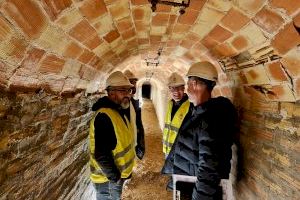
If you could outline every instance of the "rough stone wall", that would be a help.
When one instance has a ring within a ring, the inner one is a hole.
[[[23,199],[79,199],[89,184],[87,167],[88,157],[87,144],[89,121],[92,116],[92,112],[90,112],[90,105],[96,100],[96,96],[85,97],[82,93],[80,93],[66,97],[51,95],[44,92],[34,93],[12,93],[1,91],[0,94],[0,200]]]
[[[263,92],[257,90],[252,87],[239,87],[236,92],[235,99],[235,103],[239,111],[240,123],[240,131],[238,139],[239,156],[238,159],[238,168],[239,172],[236,171],[232,173],[238,175],[232,179],[236,179],[236,183],[234,186],[234,192],[237,199],[299,199],[300,193],[300,166],[299,161],[300,145],[299,141],[300,133],[300,106],[299,102],[294,103],[284,102],[267,101]]]

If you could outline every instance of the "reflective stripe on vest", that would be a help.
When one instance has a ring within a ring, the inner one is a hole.
[[[90,167],[91,173],[90,177],[92,182],[97,183],[103,183],[108,181],[108,179],[102,171],[99,163],[95,160],[94,155],[95,150],[94,123],[95,118],[98,113],[104,113],[111,119],[114,129],[117,141],[116,147],[112,152],[113,157],[115,163],[119,170],[121,174],[121,178],[128,178],[132,171],[135,161],[134,138],[133,129],[131,125],[125,115],[126,124],[123,119],[118,112],[112,109],[108,108],[100,108],[96,113],[90,124],[90,130],[89,134],[90,138]]]
[[[172,120],[171,121],[171,116],[173,104],[173,101],[169,101],[168,106],[168,107],[165,119],[165,124],[163,132],[163,152],[168,155],[171,150],[171,148],[175,140],[180,127],[185,117],[189,110],[190,103],[187,99],[186,101],[182,103],[182,104],[178,109],[175,114]]]

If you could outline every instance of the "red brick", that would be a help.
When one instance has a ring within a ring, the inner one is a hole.
[[[10,58],[16,61],[16,62],[20,62],[23,58],[25,55],[26,49],[28,45],[28,44],[24,39],[20,38],[18,38],[12,37],[9,42],[9,48],[11,48],[11,51],[9,53]]]
[[[232,42],[232,45],[238,50],[242,50],[246,48],[246,46],[247,48],[249,44],[247,39],[245,37],[241,36],[238,36],[234,38]]]
[[[194,1],[196,0],[191,0],[190,3],[190,4],[189,8],[200,11],[206,2],[206,0],[200,0]]]
[[[286,75],[283,69],[282,68],[281,64],[278,60],[277,62],[272,63],[268,65],[267,66],[270,73],[272,79],[276,81],[286,81],[287,79]]]
[[[188,52],[187,52],[181,57],[188,62],[195,62],[195,59],[193,55]]]
[[[207,49],[202,43],[199,43],[195,44],[196,45],[192,48],[198,51],[203,52],[207,51]]]
[[[129,16],[131,13],[129,2],[130,1],[118,1],[117,3],[113,4],[109,7],[108,8],[111,15],[114,20],[118,20],[123,18]]]
[[[210,37],[208,36],[207,36],[201,40],[201,42],[206,48],[211,49],[218,45],[219,43]]]
[[[80,77],[85,80],[93,80],[95,78],[97,70],[93,68],[85,66],[82,66],[79,73],[80,73]]]
[[[83,4],[79,9],[83,16],[85,16],[88,20],[92,20],[97,18],[98,17],[107,13],[106,5],[105,4],[103,0],[87,0],[86,2],[85,0]]]
[[[66,49],[63,55],[68,58],[76,59],[74,58],[76,58],[82,53],[83,49],[78,45],[74,42],[71,42]]]
[[[122,59],[124,59],[128,57],[129,55],[129,53],[127,49],[125,49],[125,50],[120,53],[119,52],[119,57]]]
[[[239,30],[249,22],[250,20],[249,18],[237,10],[233,8],[231,8],[227,14],[222,20],[221,22],[225,27],[234,32],[235,32]]]
[[[263,8],[263,9],[259,11],[253,19],[254,22],[263,29],[269,33],[271,33],[271,34],[275,32],[283,25],[284,21],[284,20],[281,16],[274,12],[266,8]]]
[[[188,32],[191,26],[183,24],[177,24],[174,26],[173,33],[184,33]]]
[[[92,50],[99,46],[99,45],[103,43],[103,40],[101,38],[100,39],[98,35],[94,35],[94,37],[90,37],[89,40],[85,41],[84,45],[85,43],[85,47],[86,46],[90,49]]]
[[[134,5],[144,5],[149,3],[148,0],[131,0],[131,3]]]
[[[120,37],[120,35],[118,31],[117,30],[113,30],[111,31],[103,37],[108,43],[110,43],[114,41],[116,39]]]
[[[162,36],[155,36],[151,35],[150,38],[150,42],[153,43],[161,42],[161,40]]]
[[[177,47],[180,43],[180,41],[176,40],[171,40],[167,41],[167,45],[166,43],[167,47]]]
[[[237,53],[234,49],[227,44],[226,43],[222,43],[224,44],[221,44],[217,46],[213,49],[211,49],[212,54],[220,58],[225,57],[230,57],[236,55]]]
[[[300,61],[299,63],[300,58],[295,57],[291,56],[292,57],[284,57],[281,62],[282,62],[283,66],[287,69],[288,73],[293,77],[299,77],[300,75]]]
[[[198,35],[194,33],[191,33],[191,32],[187,34],[185,38],[188,40],[193,41],[195,43],[199,42],[200,40],[200,39],[199,35]]]
[[[144,32],[148,30],[149,29],[149,25],[147,24],[143,21],[135,21],[136,31],[140,32]]]
[[[271,43],[274,48],[276,49],[279,54],[283,55],[291,49],[298,45],[300,42],[300,36],[298,32],[295,29],[293,25],[293,23],[290,23],[286,25],[283,30],[280,31],[274,38]]]
[[[122,33],[122,38],[125,40],[127,40],[135,36],[136,34],[134,29],[129,29],[131,30],[128,30]]]
[[[140,8],[136,7],[138,8],[134,8],[132,13],[135,20],[143,20],[145,13],[144,14],[144,9]]]
[[[294,0],[270,0],[270,5],[275,7],[278,8],[282,8],[286,10],[289,15],[290,15],[294,14],[298,9],[299,11],[300,5],[300,1]]]
[[[150,43],[149,39],[147,38],[138,38],[138,44],[141,45],[149,45]]]
[[[169,25],[170,25],[174,24],[178,16],[176,15],[171,15],[173,14],[169,15],[170,16],[169,19]]]
[[[48,55],[47,57],[43,59],[40,65],[39,71],[44,72],[56,73],[60,73],[62,70],[65,63],[65,60],[61,59],[54,55]]]
[[[45,10],[49,16],[52,21],[56,20],[61,12],[66,9],[70,7],[72,5],[72,1],[70,0],[42,0],[42,3]]]
[[[279,101],[283,101],[294,102],[295,100],[295,98],[293,94],[291,89],[290,88],[287,84],[283,85],[272,85],[272,87],[267,94],[268,98],[271,100]]]
[[[89,65],[96,69],[100,70],[103,66],[103,59],[102,61],[103,57],[99,58],[101,57],[95,56],[91,59],[93,60],[90,60]]]
[[[7,39],[11,33],[12,31],[11,27],[8,21],[5,21],[7,20],[1,17],[3,16],[0,16],[0,41],[3,41]]]
[[[41,86],[46,92],[51,93],[57,94],[61,92],[63,88],[64,83],[64,79],[59,77],[50,76],[46,76],[48,77],[43,78],[43,82],[42,82]]]
[[[47,25],[47,20],[46,22],[45,16],[38,5],[34,2],[31,0],[22,1],[18,0],[9,0],[4,3],[3,4],[2,8],[7,15],[9,15],[16,23],[22,30],[26,35],[32,39],[35,39],[39,37]]]
[[[109,61],[107,62],[111,61],[111,58],[115,56],[116,56],[112,50],[110,50],[107,52],[102,56],[101,55],[101,59],[105,60],[103,61]]]
[[[40,87],[40,81],[36,78],[32,77],[22,76],[15,75],[11,77],[10,82],[11,82],[9,86],[9,90],[11,91],[24,92],[32,92],[37,91]]]
[[[93,56],[94,56],[96,55],[92,52],[86,49],[84,49],[84,50],[78,59],[81,63],[82,62],[86,64],[91,60]]]
[[[100,39],[96,31],[86,20],[83,20],[80,22],[74,27],[69,31],[69,35],[76,39],[87,47],[92,50],[93,49],[100,45],[103,41]]]
[[[164,26],[168,24],[169,16],[168,14],[158,14],[160,13],[156,14],[156,15],[152,17],[152,25],[157,26]]]
[[[154,12],[170,12],[172,8],[172,7],[168,5],[158,4],[156,6],[156,11]]]
[[[186,11],[186,13],[182,15],[180,15],[178,19],[178,23],[190,25],[193,25],[197,18],[199,14],[199,12],[198,11],[187,8]]]
[[[218,25],[207,35],[211,38],[219,42],[223,42],[232,36],[233,34],[229,31]]]
[[[22,62],[21,67],[24,68],[29,69],[35,71],[37,67],[39,62],[43,56],[44,56],[45,52],[44,50],[33,47],[32,49],[28,50],[24,59]]]
[[[183,48],[189,49],[195,44],[194,41],[188,40],[182,40],[180,44],[180,46],[185,47]]]
[[[129,49],[133,48],[137,48],[138,47],[138,43],[137,40],[133,39],[127,42],[127,46]]]
[[[128,30],[128,29],[133,27],[132,21],[130,17],[127,17],[123,19],[116,22],[117,23],[117,27],[119,31],[120,32],[124,32],[122,31]]]

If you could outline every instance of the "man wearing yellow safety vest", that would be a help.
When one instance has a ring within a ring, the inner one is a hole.
[[[125,110],[129,108],[131,95],[133,86],[122,72],[116,71],[111,74],[106,81],[106,89],[108,96],[102,97],[93,105],[92,110],[96,111],[95,116],[91,121],[90,128],[90,166],[91,172],[90,177],[95,187],[97,200],[119,200],[121,196],[124,180],[130,178],[135,161],[135,152],[134,148],[135,143],[134,138],[133,128],[129,120],[125,114]]]
[[[188,101],[188,97],[184,92],[185,86],[184,88],[185,83],[183,79],[180,75],[176,73],[172,73],[170,77],[168,79],[168,86],[171,97],[172,98],[168,103],[165,119],[165,124],[163,132],[163,152],[165,156],[166,159],[168,155],[176,138],[179,129],[182,123],[190,108],[190,102]]]
[[[124,74],[129,80],[132,85],[133,85],[132,89],[132,93],[130,101],[131,101],[131,105],[129,109],[127,109],[127,114],[131,121],[134,128],[134,132],[136,136],[136,144],[135,148],[137,157],[140,159],[142,159],[144,155],[145,151],[144,129],[143,126],[141,116],[141,109],[140,104],[138,99],[133,98],[136,93],[136,84],[138,80],[138,78],[129,70],[125,70]]]

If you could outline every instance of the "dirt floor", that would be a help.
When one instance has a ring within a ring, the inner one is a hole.
[[[159,125],[153,105],[150,100],[144,100],[142,111],[142,118],[145,131],[146,153],[142,161],[138,161],[137,164],[135,171],[134,169],[133,177],[126,183],[123,191],[122,200],[172,200],[172,193],[166,191],[166,185],[168,178],[160,174],[160,171],[163,165],[164,161],[164,157],[162,151],[162,132],[159,127]]]

